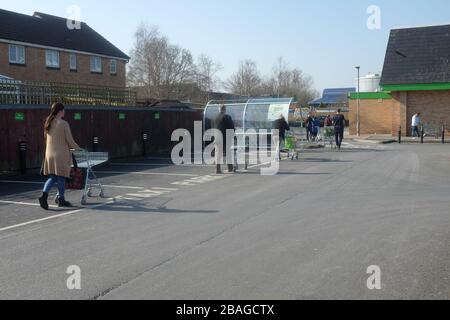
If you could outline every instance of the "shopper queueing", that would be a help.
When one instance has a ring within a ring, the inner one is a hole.
[[[331,115],[327,115],[325,119],[324,120],[324,127],[329,127],[333,126],[333,118],[332,120]]]
[[[290,128],[288,123],[285,118],[282,114],[280,114],[277,120],[274,121],[272,126],[273,130],[278,130],[278,135],[273,134],[273,142],[277,149],[276,150],[276,161],[280,161],[281,157],[281,147],[284,143],[286,138],[286,131],[290,131]]]
[[[311,138],[313,122],[313,116],[311,111],[308,115],[308,116],[305,121],[305,125],[307,133],[307,141],[311,141],[312,137]]]
[[[341,109],[338,109],[336,114],[333,119],[334,131],[335,131],[336,145],[338,149],[341,149],[342,142],[344,138],[345,122],[345,118],[343,114],[341,113]]]
[[[42,196],[39,199],[40,206],[45,210],[49,210],[48,199],[49,192],[56,183],[58,187],[58,193],[57,202],[60,207],[69,207],[73,206],[69,202],[65,200],[65,180],[70,177],[70,173],[72,165],[71,149],[79,150],[80,148],[76,143],[73,138],[69,124],[63,120],[64,114],[64,105],[60,103],[56,103],[52,105],[50,114],[45,121],[44,130],[46,145],[45,159],[43,165],[43,173],[48,179],[44,187]]]
[[[226,114],[226,107],[227,106],[223,105],[219,107],[219,115],[214,119],[213,124],[213,128],[218,130],[221,132],[223,139],[223,146],[218,146],[216,143],[215,152],[216,174],[222,174],[221,168],[221,164],[226,156],[227,152],[231,152],[231,150],[227,150],[227,130],[235,130],[235,126],[231,116]],[[234,164],[227,164],[229,173],[234,173]]]

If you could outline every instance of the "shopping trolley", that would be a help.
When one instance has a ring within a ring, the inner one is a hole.
[[[291,126],[291,130],[287,132],[285,140],[285,148],[288,154],[288,158],[293,159],[299,160],[299,155],[301,150],[305,148],[308,143],[307,136],[307,129],[303,127],[302,123],[299,124],[301,125],[295,124]]]
[[[299,152],[297,148],[296,147],[297,143],[296,142],[296,138],[294,134],[288,134],[285,139],[285,150],[286,150],[288,154],[288,158],[294,159],[294,156],[298,161],[299,156]]]
[[[86,169],[86,175],[84,189],[82,195],[81,202],[82,206],[87,204],[87,198],[93,196],[93,190],[95,189],[99,190],[99,197],[104,197],[105,195],[103,187],[96,175],[92,167],[94,167],[107,162],[109,159],[109,153],[99,152],[75,151],[74,153],[75,159],[79,168]]]
[[[335,141],[335,131],[334,127],[330,126],[326,126],[323,130],[323,139],[324,147],[327,147],[325,146],[330,145],[331,148],[333,148]]]

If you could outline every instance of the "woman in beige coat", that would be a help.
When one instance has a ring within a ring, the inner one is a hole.
[[[64,105],[60,103],[56,103],[52,105],[50,114],[47,118],[44,127],[46,143],[46,152],[43,167],[43,175],[50,177],[45,184],[42,197],[39,200],[40,205],[43,209],[48,210],[48,195],[53,186],[56,184],[58,185],[58,193],[57,202],[60,207],[71,207],[71,204],[65,200],[65,180],[70,177],[71,168],[73,164],[72,160],[71,149],[79,150],[80,148],[74,140],[68,123],[63,120],[64,114]]]

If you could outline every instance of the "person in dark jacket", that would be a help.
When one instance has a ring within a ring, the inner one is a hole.
[[[221,168],[221,164],[224,158],[227,154],[227,152],[231,152],[231,150],[227,150],[227,130],[235,130],[235,126],[231,116],[226,114],[226,107],[227,106],[223,105],[219,107],[220,114],[213,120],[213,128],[218,130],[221,132],[223,139],[223,147],[216,146],[215,150],[216,166],[216,174],[222,174]],[[234,171],[234,164],[228,164],[228,172],[231,173]]]
[[[307,134],[307,140],[309,141],[311,140],[311,136],[313,121],[313,116],[311,112],[310,112],[305,122],[305,126]]]
[[[329,127],[333,126],[333,118],[332,120],[331,115],[327,115],[324,121],[324,127]]]
[[[286,131],[290,131],[290,127],[284,116],[280,114],[279,118],[278,119],[274,121],[272,126],[273,130],[278,130],[278,136],[273,136],[274,143],[277,148],[277,158],[275,159],[280,160],[281,158],[281,146],[284,142],[286,138]]]
[[[338,109],[336,114],[333,119],[334,130],[335,130],[336,145],[338,149],[341,149],[342,142],[344,138],[345,120],[345,116],[341,113],[341,109]]]

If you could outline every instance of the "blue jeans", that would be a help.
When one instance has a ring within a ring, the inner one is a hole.
[[[418,126],[413,126],[412,129],[412,137],[420,137],[420,133],[419,128]]]
[[[344,128],[336,127],[335,128],[335,132],[336,146],[340,148],[342,144],[342,142],[344,138]]]
[[[59,185],[58,186],[58,195],[60,199],[64,200],[65,196],[65,177],[58,176],[54,175],[49,175],[49,178],[45,184],[43,192],[48,193],[49,193],[55,184]]]

